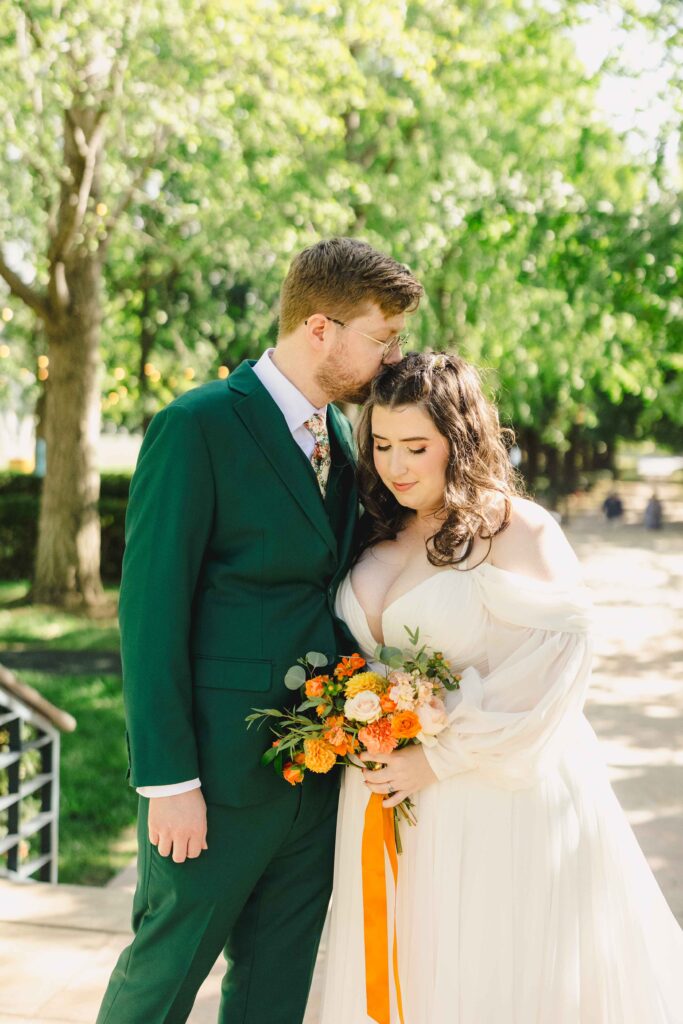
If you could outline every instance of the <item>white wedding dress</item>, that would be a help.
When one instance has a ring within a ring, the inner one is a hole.
[[[568,590],[483,564],[468,570],[439,570],[388,606],[382,616],[385,644],[406,648],[406,628],[420,627],[420,640],[441,651],[463,677],[460,692],[447,694],[450,726],[426,753],[439,781],[415,795],[417,827],[403,827],[396,906],[400,976],[405,1024],[683,1024],[683,934],[667,905],[610,786],[595,736],[582,712],[591,665],[590,604],[585,589]],[[366,1009],[361,871],[361,838],[368,795],[359,769],[345,770],[339,809],[334,887],[321,1024],[371,1024]],[[337,608],[368,659],[376,646],[348,575],[338,593]],[[399,1021],[392,995],[392,1024]]]

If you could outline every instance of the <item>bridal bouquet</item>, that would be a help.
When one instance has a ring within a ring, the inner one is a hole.
[[[429,651],[425,645],[419,646],[419,630],[411,631],[406,627],[412,650],[408,652],[379,645],[374,656],[382,671],[371,671],[358,652],[342,658],[330,668],[325,654],[308,652],[285,676],[285,685],[292,690],[301,690],[302,702],[292,709],[255,709],[246,722],[269,720],[276,739],[262,757],[262,764],[273,766],[291,786],[302,783],[307,772],[325,774],[338,764],[372,768],[374,764],[360,761],[358,753],[385,754],[413,743],[435,744],[437,735],[447,726],[447,714],[443,699],[444,690],[458,689],[460,677],[451,672],[442,653]],[[394,809],[394,825],[399,853],[398,823],[400,819],[416,824],[409,797]]]

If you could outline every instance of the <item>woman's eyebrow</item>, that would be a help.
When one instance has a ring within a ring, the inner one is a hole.
[[[399,440],[401,443],[418,441],[427,441],[430,439],[426,437],[410,437],[406,438],[400,438]],[[373,438],[380,440],[388,440],[387,438],[381,435],[373,433]]]

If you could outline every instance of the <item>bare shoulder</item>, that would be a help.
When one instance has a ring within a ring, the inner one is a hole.
[[[516,497],[512,499],[511,517],[507,528],[493,539],[491,550],[491,563],[497,567],[539,580],[572,586],[582,582],[581,568],[575,554],[559,524],[549,512],[536,503],[527,499]]]

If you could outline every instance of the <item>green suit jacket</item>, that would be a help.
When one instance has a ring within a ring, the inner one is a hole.
[[[332,609],[337,586],[348,567],[358,508],[350,424],[333,405],[327,409],[333,461],[324,502],[312,468],[292,436],[278,407],[245,361],[226,381],[209,383],[177,399],[154,418],[145,437],[130,490],[120,603],[123,676],[131,786],[162,785],[200,777],[207,801],[239,806],[262,802],[282,792],[283,780],[259,761],[271,738],[266,728],[246,727],[245,717],[253,707],[290,706],[298,696],[285,689],[284,672],[310,649],[330,655],[350,652],[352,644]]]

